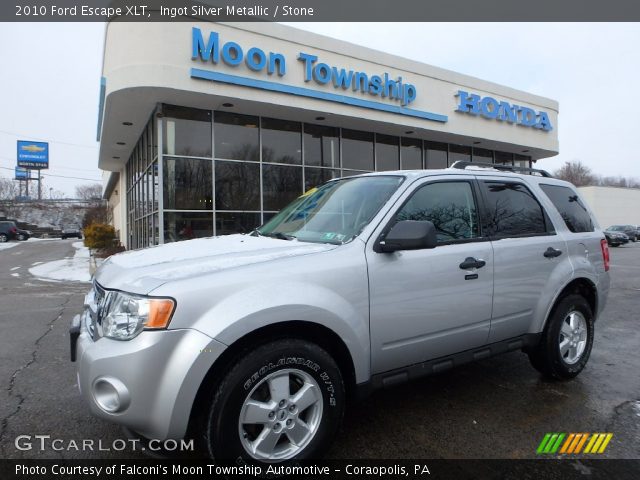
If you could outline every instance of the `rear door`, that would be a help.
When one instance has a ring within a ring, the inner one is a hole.
[[[478,193],[473,176],[453,176],[423,181],[415,187],[385,219],[379,230],[371,237],[366,249],[370,284],[370,325],[373,373],[380,373],[484,345],[488,337],[491,317],[493,282],[493,256],[490,242],[482,236],[478,211]],[[400,220],[429,220],[435,224],[438,235],[438,246],[432,249],[412,250],[376,254],[372,247],[382,233]],[[479,267],[462,267],[466,259],[474,259],[483,264]]]
[[[556,277],[566,275],[571,268],[565,240],[556,231],[544,208],[525,182],[516,178],[500,177],[478,177],[485,204],[483,225],[492,241],[494,256],[494,282],[493,311],[489,344],[528,333],[537,333],[534,326],[539,324],[541,316],[545,315],[555,288],[563,281]]]

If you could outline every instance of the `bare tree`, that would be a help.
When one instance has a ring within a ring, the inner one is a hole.
[[[17,195],[19,194],[19,190],[17,182],[11,179],[5,178],[0,177],[0,200],[14,200]]]
[[[578,161],[567,162],[559,169],[554,172],[555,177],[568,181],[579,187],[580,186],[592,185],[595,183],[596,177],[592,172],[590,168]]]
[[[631,188],[640,188],[640,180],[636,178],[631,177],[615,176],[597,176],[595,185],[604,186],[622,187]]]
[[[90,184],[80,185],[76,187],[76,198],[88,201],[96,201],[100,202],[102,199],[102,188],[101,184],[97,183]]]

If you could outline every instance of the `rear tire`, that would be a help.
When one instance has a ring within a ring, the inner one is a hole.
[[[0,234],[0,243],[6,243],[8,240],[8,236],[5,234]]]
[[[340,371],[336,363],[328,353],[317,345],[301,339],[280,339],[247,351],[230,369],[214,390],[207,417],[199,436],[209,456],[218,460],[231,460],[235,462],[264,463],[282,462],[321,457],[333,439],[342,420],[345,406],[345,389]]]
[[[539,344],[536,348],[528,353],[532,366],[545,375],[556,379],[565,380],[574,378],[583,370],[587,363],[592,349],[594,334],[594,321],[593,314],[589,305],[585,298],[577,294],[571,294],[560,299],[553,308]]]

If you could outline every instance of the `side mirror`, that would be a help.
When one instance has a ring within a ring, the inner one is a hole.
[[[431,249],[436,247],[437,241],[436,229],[433,223],[429,221],[419,221],[405,220],[396,223],[387,234],[385,238],[380,241],[376,247],[375,251],[380,252],[389,253],[401,250]]]

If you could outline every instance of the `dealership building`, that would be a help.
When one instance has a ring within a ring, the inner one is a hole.
[[[445,168],[458,160],[523,166],[558,153],[558,105],[556,101],[444,69],[274,23],[214,23],[195,20],[186,22],[133,24],[126,22],[110,22],[106,29],[98,134],[100,143],[99,166],[104,172],[104,195],[108,200],[112,221],[124,246],[133,249],[189,238],[251,231],[308,189],[334,178],[374,171]]]

